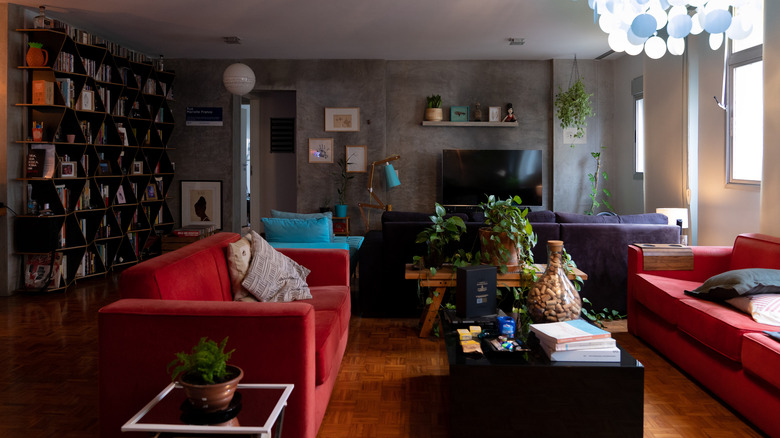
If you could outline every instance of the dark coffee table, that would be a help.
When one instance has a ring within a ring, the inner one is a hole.
[[[508,437],[513,436],[542,437],[643,437],[644,366],[621,348],[621,361],[617,363],[579,362],[550,362],[532,337],[527,361],[522,353],[494,353],[483,356],[463,354],[456,334],[445,326],[445,339],[449,361],[451,437]]]

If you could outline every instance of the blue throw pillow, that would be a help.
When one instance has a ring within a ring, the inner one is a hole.
[[[323,217],[328,219],[330,228],[330,241],[333,241],[335,235],[333,231],[332,219],[333,215],[331,211],[319,213],[300,213],[280,211],[272,209],[271,212],[271,217],[274,218],[299,219],[314,219]]]
[[[309,243],[331,242],[331,233],[332,227],[330,219],[323,217],[318,218],[306,219],[270,218],[261,218],[264,227],[266,240],[272,242]]]

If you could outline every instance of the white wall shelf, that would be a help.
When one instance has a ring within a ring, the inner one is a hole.
[[[481,127],[504,128],[513,128],[518,126],[518,122],[462,122],[440,121],[423,121],[422,126],[454,127]]]

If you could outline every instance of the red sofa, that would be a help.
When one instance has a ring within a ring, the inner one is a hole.
[[[237,233],[219,233],[173,252],[149,260],[125,270],[119,279],[120,300],[99,310],[99,380],[101,437],[128,435],[120,432],[120,427],[171,381],[165,368],[176,352],[188,350],[203,335],[219,341],[229,335],[228,348],[236,348],[230,362],[244,369],[244,383],[291,383],[295,385],[285,412],[284,436],[315,438],[326,410],[347,344],[350,313],[349,252],[341,249],[279,249],[283,253],[312,270],[307,279],[314,299],[282,303],[236,302],[232,300],[226,253],[228,244],[241,238]]]
[[[756,323],[748,314],[739,311],[725,303],[712,302],[685,295],[683,290],[694,290],[713,275],[736,269],[757,268],[780,269],[780,239],[762,234],[744,234],[737,237],[733,247],[692,247],[694,260],[693,270],[679,271],[645,271],[642,250],[634,245],[629,247],[628,282],[628,327],[630,332],[647,342],[759,428],[771,436],[780,437],[780,422],[776,420],[780,407],[780,345],[761,331],[779,331],[780,327]]]

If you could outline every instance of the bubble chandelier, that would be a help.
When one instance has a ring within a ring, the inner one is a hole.
[[[746,39],[753,31],[756,20],[762,20],[762,0],[696,0],[692,1],[670,0],[588,0],[588,4],[594,12],[594,20],[608,36],[608,42],[611,49],[616,52],[625,52],[630,55],[638,55],[644,50],[648,57],[655,59],[661,58],[667,51],[673,55],[682,55],[685,48],[684,38],[689,34],[697,35],[703,31],[709,32],[709,46],[715,51],[723,44],[724,36],[734,40]],[[658,33],[665,28],[665,32]]]

